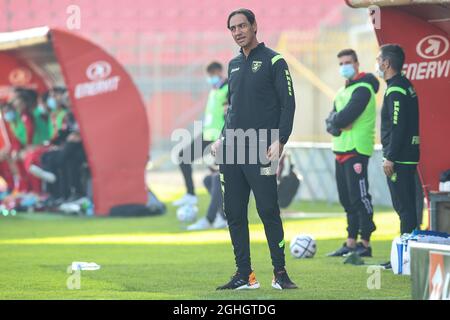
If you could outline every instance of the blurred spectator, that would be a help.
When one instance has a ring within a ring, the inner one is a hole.
[[[12,191],[14,187],[14,183],[13,174],[11,169],[10,162],[11,143],[9,137],[8,131],[4,121],[5,121],[5,114],[6,110],[12,110],[12,107],[6,104],[2,104],[0,107],[0,115],[1,113],[0,120],[0,176],[6,181],[8,190]]]
[[[40,96],[34,90],[22,88],[15,88],[10,102],[1,106],[0,133],[0,175],[6,182],[8,191],[13,193],[7,198],[13,203],[22,203],[31,196],[37,199],[44,195],[42,191],[43,181],[49,196],[44,204],[47,208],[85,196],[87,186],[83,185],[82,180],[86,157],[82,143],[78,125],[70,109],[70,104],[67,90],[62,87],[56,87]]]
[[[35,130],[35,126],[33,116],[33,110],[37,102],[37,93],[28,89],[16,88],[10,103],[10,107],[5,111],[5,121],[7,122],[7,126],[12,134],[10,136],[12,149],[11,150],[11,159],[14,163],[15,168],[18,176],[18,184],[14,188],[21,192],[28,192],[30,191],[41,192],[41,185],[39,180],[29,176],[29,175],[25,167],[24,161],[26,154],[33,149],[33,139]]]
[[[33,144],[38,145],[42,145],[50,139],[50,132],[49,109],[47,105],[46,101],[49,95],[49,92],[47,92],[37,98],[37,104],[33,111],[34,122],[36,127],[35,132],[33,139]]]
[[[203,230],[212,228],[216,229],[227,228],[227,223],[226,218],[223,209],[223,197],[221,187],[220,174],[216,168],[210,168],[211,173],[204,178],[203,182],[209,193],[211,198],[206,216],[200,219],[195,223],[187,227],[187,230],[193,231],[196,230]]]
[[[225,123],[224,111],[228,103],[228,85],[227,80],[223,74],[223,68],[221,64],[217,62],[212,62],[207,66],[208,82],[211,87],[205,111],[202,134],[194,138],[191,144],[180,152],[179,157],[181,162],[180,166],[186,186],[187,192],[181,199],[176,200],[173,204],[177,206],[190,205],[196,205],[197,199],[192,178],[192,167],[191,163],[197,159],[202,157],[205,150],[210,144],[218,139]],[[201,144],[201,153],[195,155],[195,145]]]
[[[47,104],[51,112],[50,117],[51,121],[50,126],[50,134],[52,146],[46,152],[42,154],[41,160],[43,172],[53,174],[56,178],[56,183],[48,183],[48,190],[50,194],[49,203],[52,205],[58,205],[65,201],[72,201],[81,197],[85,196],[84,188],[81,181],[83,164],[86,162],[86,155],[82,143],[78,125],[70,109],[70,103],[68,97],[68,92],[63,88],[55,88],[47,100]]]

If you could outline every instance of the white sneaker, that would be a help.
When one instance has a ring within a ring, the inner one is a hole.
[[[214,229],[220,229],[227,228],[228,226],[227,221],[223,218],[222,214],[218,212],[212,226],[213,226]]]
[[[190,205],[196,205],[198,201],[197,197],[194,195],[189,194],[185,194],[183,197],[173,202],[173,205],[177,206]]]
[[[193,231],[210,229],[213,227],[206,217],[202,218],[195,223],[188,226],[187,229],[189,231]]]
[[[81,206],[75,203],[64,203],[59,206],[59,210],[65,213],[77,213],[81,211]]]

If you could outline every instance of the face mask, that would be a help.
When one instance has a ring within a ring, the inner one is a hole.
[[[55,99],[56,98],[50,97],[49,96],[46,102],[48,106],[51,110],[55,110],[57,107],[57,103]]]
[[[12,110],[8,111],[4,114],[5,121],[9,122],[13,122],[15,120],[16,116],[16,112]]]
[[[340,72],[341,76],[347,79],[351,79],[355,74],[355,70],[352,64],[345,64],[341,66],[340,67]]]
[[[208,77],[208,79],[207,80],[210,85],[215,87],[216,86],[220,83],[221,79],[219,76],[215,75],[215,76]]]
[[[40,114],[46,114],[47,112],[47,111],[43,105],[38,105],[37,108],[39,110]]]
[[[383,69],[382,71],[378,62],[376,62],[375,65],[375,74],[379,77],[383,79],[384,79],[384,73]]]

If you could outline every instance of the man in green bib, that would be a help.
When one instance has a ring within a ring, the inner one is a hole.
[[[339,62],[341,76],[346,79],[345,84],[338,92],[334,101],[334,108],[327,120],[327,131],[333,135],[333,151],[336,156],[336,178],[339,197],[340,202],[347,214],[347,239],[341,248],[329,254],[329,256],[342,256],[354,252],[361,256],[372,256],[372,250],[370,246],[370,239],[372,232],[376,229],[373,219],[373,207],[371,201],[371,196],[368,191],[369,186],[367,177],[369,157],[373,154],[375,135],[376,106],[375,95],[379,88],[379,81],[371,74],[359,72],[359,64],[356,52],[350,48],[340,51],[337,55]],[[360,235],[361,242],[356,241]]]
[[[48,91],[41,96],[37,96],[37,106],[33,110],[33,118],[35,126],[35,130],[33,138],[33,145],[42,145],[46,142],[50,140],[49,128],[50,126],[48,107],[46,104],[46,100],[48,96]]]
[[[206,69],[208,76],[207,80],[211,88],[208,98],[203,121],[202,134],[194,138],[191,144],[182,150],[179,155],[180,161],[180,166],[186,186],[187,192],[183,197],[172,203],[177,206],[191,206],[197,204],[197,198],[195,192],[192,176],[192,162],[197,159],[202,157],[204,152],[207,147],[218,139],[224,126],[225,120],[225,113],[228,102],[228,81],[223,75],[223,68],[221,64],[217,62],[213,62],[208,65]],[[195,152],[197,144],[201,146],[199,152]]]

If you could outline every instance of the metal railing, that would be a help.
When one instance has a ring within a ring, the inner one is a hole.
[[[303,177],[303,181],[301,186],[297,195],[298,199],[317,201],[326,201],[329,203],[334,203],[339,202],[335,177],[335,156],[331,150],[331,143],[289,142],[286,146],[286,150],[290,152],[296,169]],[[391,205],[391,199],[388,188],[385,175],[382,168],[382,154],[380,145],[376,145],[375,150],[369,161],[368,175],[369,183],[369,190],[374,205]]]

